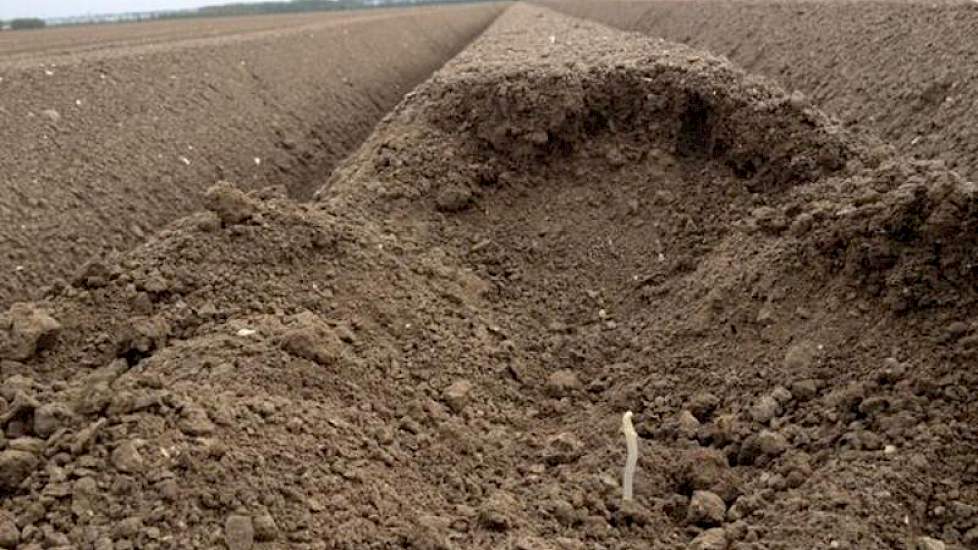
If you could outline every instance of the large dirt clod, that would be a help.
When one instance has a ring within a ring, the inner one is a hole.
[[[16,490],[23,481],[34,472],[39,462],[38,457],[34,454],[30,452],[18,450],[5,450],[0,453],[0,491],[5,492],[10,492]]]
[[[53,346],[62,327],[60,323],[52,317],[44,310],[32,304],[22,303],[15,303],[4,313],[0,314],[0,359],[7,359],[21,361],[33,358],[37,353]]]

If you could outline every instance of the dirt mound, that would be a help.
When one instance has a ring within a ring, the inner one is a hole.
[[[978,5],[971,1],[908,2],[812,1],[744,1],[732,2],[709,0],[597,2],[586,0],[541,3],[564,12],[621,28],[681,42],[725,56],[749,71],[762,74],[810,96],[817,105],[841,119],[850,128],[872,129],[907,155],[944,160],[948,166],[973,181],[978,179],[978,80],[971,68],[978,60],[975,39],[978,34]]]
[[[936,166],[908,163],[837,128],[825,116],[708,55],[517,4],[475,43],[406,99],[335,174],[313,204],[297,204],[275,189],[245,193],[226,183],[211,189],[206,211],[175,223],[144,246],[112,262],[94,263],[42,303],[18,306],[0,320],[0,349],[28,350],[3,360],[0,534],[28,543],[103,548],[384,548],[889,548],[921,543],[973,547],[978,536],[975,408],[969,399],[978,382],[968,366],[975,353],[974,188]],[[617,427],[625,410],[633,410],[641,442],[634,502],[622,503],[619,483],[625,448]],[[913,299],[898,300],[909,273],[931,286],[907,286]]]
[[[502,6],[485,4],[263,19],[239,18],[237,33],[227,21],[149,23],[141,44],[128,26],[96,26],[74,31],[97,43],[63,54],[59,40],[71,41],[73,33],[59,28],[30,35],[36,53],[0,55],[0,173],[4,188],[0,198],[0,305],[6,306],[45,285],[66,279],[84,262],[96,256],[131,248],[168,222],[201,207],[202,192],[217,179],[232,179],[247,189],[283,184],[295,198],[308,198],[334,167],[366,138],[375,123],[409,91],[463,47],[497,15]]]
[[[519,86],[502,85],[496,72],[463,74],[462,78],[442,83],[444,89],[434,121],[442,130],[458,129],[479,139],[472,149],[489,147],[491,156],[526,162],[555,155],[570,155],[607,135],[630,139],[637,146],[647,144],[668,145],[671,152],[684,157],[703,157],[726,166],[749,183],[752,191],[774,191],[839,170],[856,153],[820,113],[764,86],[755,87],[718,60],[691,50],[661,51],[654,65],[647,62],[648,49],[621,56],[614,67],[598,64],[597,68],[582,72],[573,66],[561,72],[520,68],[508,78],[520,82]],[[701,63],[704,70],[689,70]]]

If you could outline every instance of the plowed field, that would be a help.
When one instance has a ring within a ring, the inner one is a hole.
[[[619,30],[528,4],[516,4],[432,77],[407,94],[308,201],[295,200],[286,188],[223,181],[205,192],[201,210],[171,223],[134,249],[86,265],[70,281],[0,315],[0,547],[176,548],[669,549],[960,549],[978,546],[978,370],[978,189],[944,163],[916,159],[881,141],[871,130],[853,131],[808,99],[703,50]],[[633,412],[638,452],[632,499],[625,499],[626,442],[620,430],[625,411]]]
[[[0,34],[0,273],[0,306],[29,297],[40,287],[66,281],[88,259],[132,247],[161,226],[200,207],[203,190],[222,178],[230,178],[251,189],[283,184],[294,197],[306,199],[336,164],[366,138],[374,124],[410,90],[457,52],[489,23],[501,8],[495,4],[410,10],[384,10],[305,16],[240,18],[55,29],[38,32]]]

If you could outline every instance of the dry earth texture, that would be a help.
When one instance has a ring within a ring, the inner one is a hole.
[[[789,549],[975,548],[978,543],[978,448],[976,274],[978,202],[975,187],[936,163],[907,160],[840,127],[812,105],[707,53],[519,4],[508,10],[485,34],[401,103],[309,203],[296,203],[281,188],[244,192],[225,182],[207,192],[206,210],[172,224],[131,253],[90,265],[41,301],[12,307],[0,321],[3,438],[0,442],[0,546],[84,548],[248,548]],[[625,410],[633,410],[641,440],[634,501],[622,503],[620,479],[626,445],[617,429]]]
[[[286,185],[291,196],[309,198],[317,181],[365,139],[376,122],[413,88],[476,36],[502,8],[485,4],[475,6],[157,23],[142,25],[110,25],[12,34],[18,42],[0,35],[0,268],[0,305],[9,305],[43,285],[55,284],[93,256],[133,247],[163,225],[200,207],[204,189],[216,179],[229,178],[252,190],[273,184]]]
[[[821,108],[839,117],[849,128],[870,128],[908,155],[941,159],[971,181],[978,180],[978,70],[978,1],[899,2],[824,1],[608,1],[568,0],[542,3],[577,16],[687,44],[725,56],[750,72],[762,74],[811,97]]]
[[[40,55],[85,56],[93,50],[100,50],[100,55],[130,55],[125,49],[135,46],[151,46],[184,40],[197,40],[221,37],[236,37],[262,31],[279,32],[283,29],[317,25],[321,21],[339,22],[344,19],[361,19],[365,16],[377,16],[386,17],[400,9],[380,12],[349,11],[318,14],[294,14],[186,19],[181,21],[167,20],[108,24],[95,27],[87,25],[55,27],[26,35],[22,33],[0,33],[0,53],[8,63],[18,59],[30,64],[30,58]]]

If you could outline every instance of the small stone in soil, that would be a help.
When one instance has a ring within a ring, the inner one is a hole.
[[[462,413],[469,400],[469,395],[473,388],[472,383],[466,380],[458,380],[453,383],[444,390],[443,394],[443,398],[446,404],[456,413]]]
[[[769,456],[777,456],[786,451],[788,445],[785,437],[777,432],[773,432],[768,430],[764,430],[758,434],[757,441],[761,452]]]
[[[650,511],[640,504],[633,500],[629,500],[621,502],[621,507],[615,514],[615,523],[622,525],[634,525],[643,526],[652,522],[652,515]]]
[[[693,413],[684,409],[678,414],[677,424],[678,430],[680,435],[686,438],[691,439],[695,437],[701,425],[699,421]]]
[[[143,460],[134,442],[130,441],[124,441],[118,445],[112,454],[112,463],[119,471],[127,473],[134,473],[140,471],[143,465]]]
[[[546,393],[552,397],[557,398],[564,397],[582,388],[582,384],[579,378],[575,372],[568,369],[553,372],[548,378],[546,385]]]
[[[769,395],[765,395],[758,400],[752,407],[750,412],[751,416],[754,421],[762,424],[766,424],[780,413],[781,406],[776,399]]]
[[[15,450],[27,452],[36,455],[42,454],[45,446],[45,441],[37,438],[29,437],[19,437],[9,441],[7,446],[9,450]]]
[[[95,500],[98,489],[96,481],[90,477],[84,477],[75,481],[72,490],[72,496],[71,509],[75,516],[81,518],[87,518],[94,516]]]
[[[22,481],[32,474],[37,467],[38,463],[38,459],[36,455],[32,453],[19,450],[5,450],[0,455],[0,491],[11,491],[16,489]]]
[[[784,436],[775,432],[764,430],[759,433],[748,438],[744,442],[738,456],[738,462],[742,464],[752,464],[760,456],[773,457],[780,455],[787,450],[788,444]]]
[[[802,401],[807,401],[817,396],[818,388],[816,380],[812,379],[805,379],[793,382],[791,385],[790,391],[794,397]]]
[[[570,463],[575,461],[583,455],[584,444],[575,434],[568,432],[562,432],[549,440],[547,444],[547,452],[546,459],[549,464],[553,465]]]
[[[716,526],[722,524],[726,511],[726,507],[724,501],[715,493],[708,491],[695,491],[692,497],[688,508],[687,517],[687,521],[692,524],[704,526]]]
[[[64,425],[69,424],[73,421],[74,415],[68,406],[62,403],[56,402],[43,405],[34,411],[34,433],[41,438],[47,438]]]
[[[178,427],[185,433],[192,436],[201,436],[208,435],[214,432],[215,428],[204,409],[197,407],[191,406],[182,411],[181,417],[177,423]]]
[[[483,504],[480,508],[479,513],[479,518],[482,524],[491,529],[498,531],[504,531],[510,529],[514,523],[513,515],[519,511],[519,505],[515,498],[509,493],[501,490],[497,490]]]
[[[256,205],[244,192],[238,189],[228,182],[220,182],[207,190],[204,203],[207,209],[217,214],[221,221],[225,225],[239,224],[252,218],[256,212]]]
[[[232,514],[227,519],[225,525],[225,538],[229,550],[249,550],[254,546],[255,538],[255,531],[251,516]]]
[[[467,208],[472,202],[473,197],[471,191],[465,187],[458,185],[449,185],[439,190],[436,197],[436,207],[439,211],[448,212],[458,212]]]
[[[712,528],[703,532],[695,538],[691,542],[687,547],[688,550],[725,550],[727,547],[727,539],[724,529],[720,528]]]
[[[0,415],[0,427],[1,427],[17,417],[35,410],[41,405],[32,395],[22,390],[18,390],[14,393],[12,403],[9,404]]]
[[[728,500],[734,498],[738,492],[736,480],[726,458],[720,450],[709,448],[696,448],[685,452],[680,459],[680,468],[677,476],[680,483],[694,490],[701,490],[713,492]]]
[[[253,523],[256,540],[260,542],[265,542],[274,541],[278,536],[278,527],[273,517],[267,513],[254,516]]]
[[[816,345],[807,341],[802,341],[794,344],[787,350],[784,361],[784,366],[790,372],[800,373],[801,372],[808,372],[815,363],[818,356],[818,349]]]
[[[687,408],[692,415],[698,420],[702,422],[708,420],[710,416],[720,404],[720,399],[713,394],[708,392],[699,392],[690,397]]]
[[[39,352],[49,348],[54,344],[61,330],[61,324],[44,311],[32,304],[22,303],[15,303],[6,313],[0,313],[0,327],[4,327],[4,333],[0,333],[0,359],[8,359],[19,361],[29,359]]]
[[[916,541],[916,550],[945,550],[946,547],[945,543],[937,539],[929,537],[919,537]]]
[[[12,516],[8,516],[6,512],[0,511],[0,548],[15,548],[20,540],[20,532]]]

